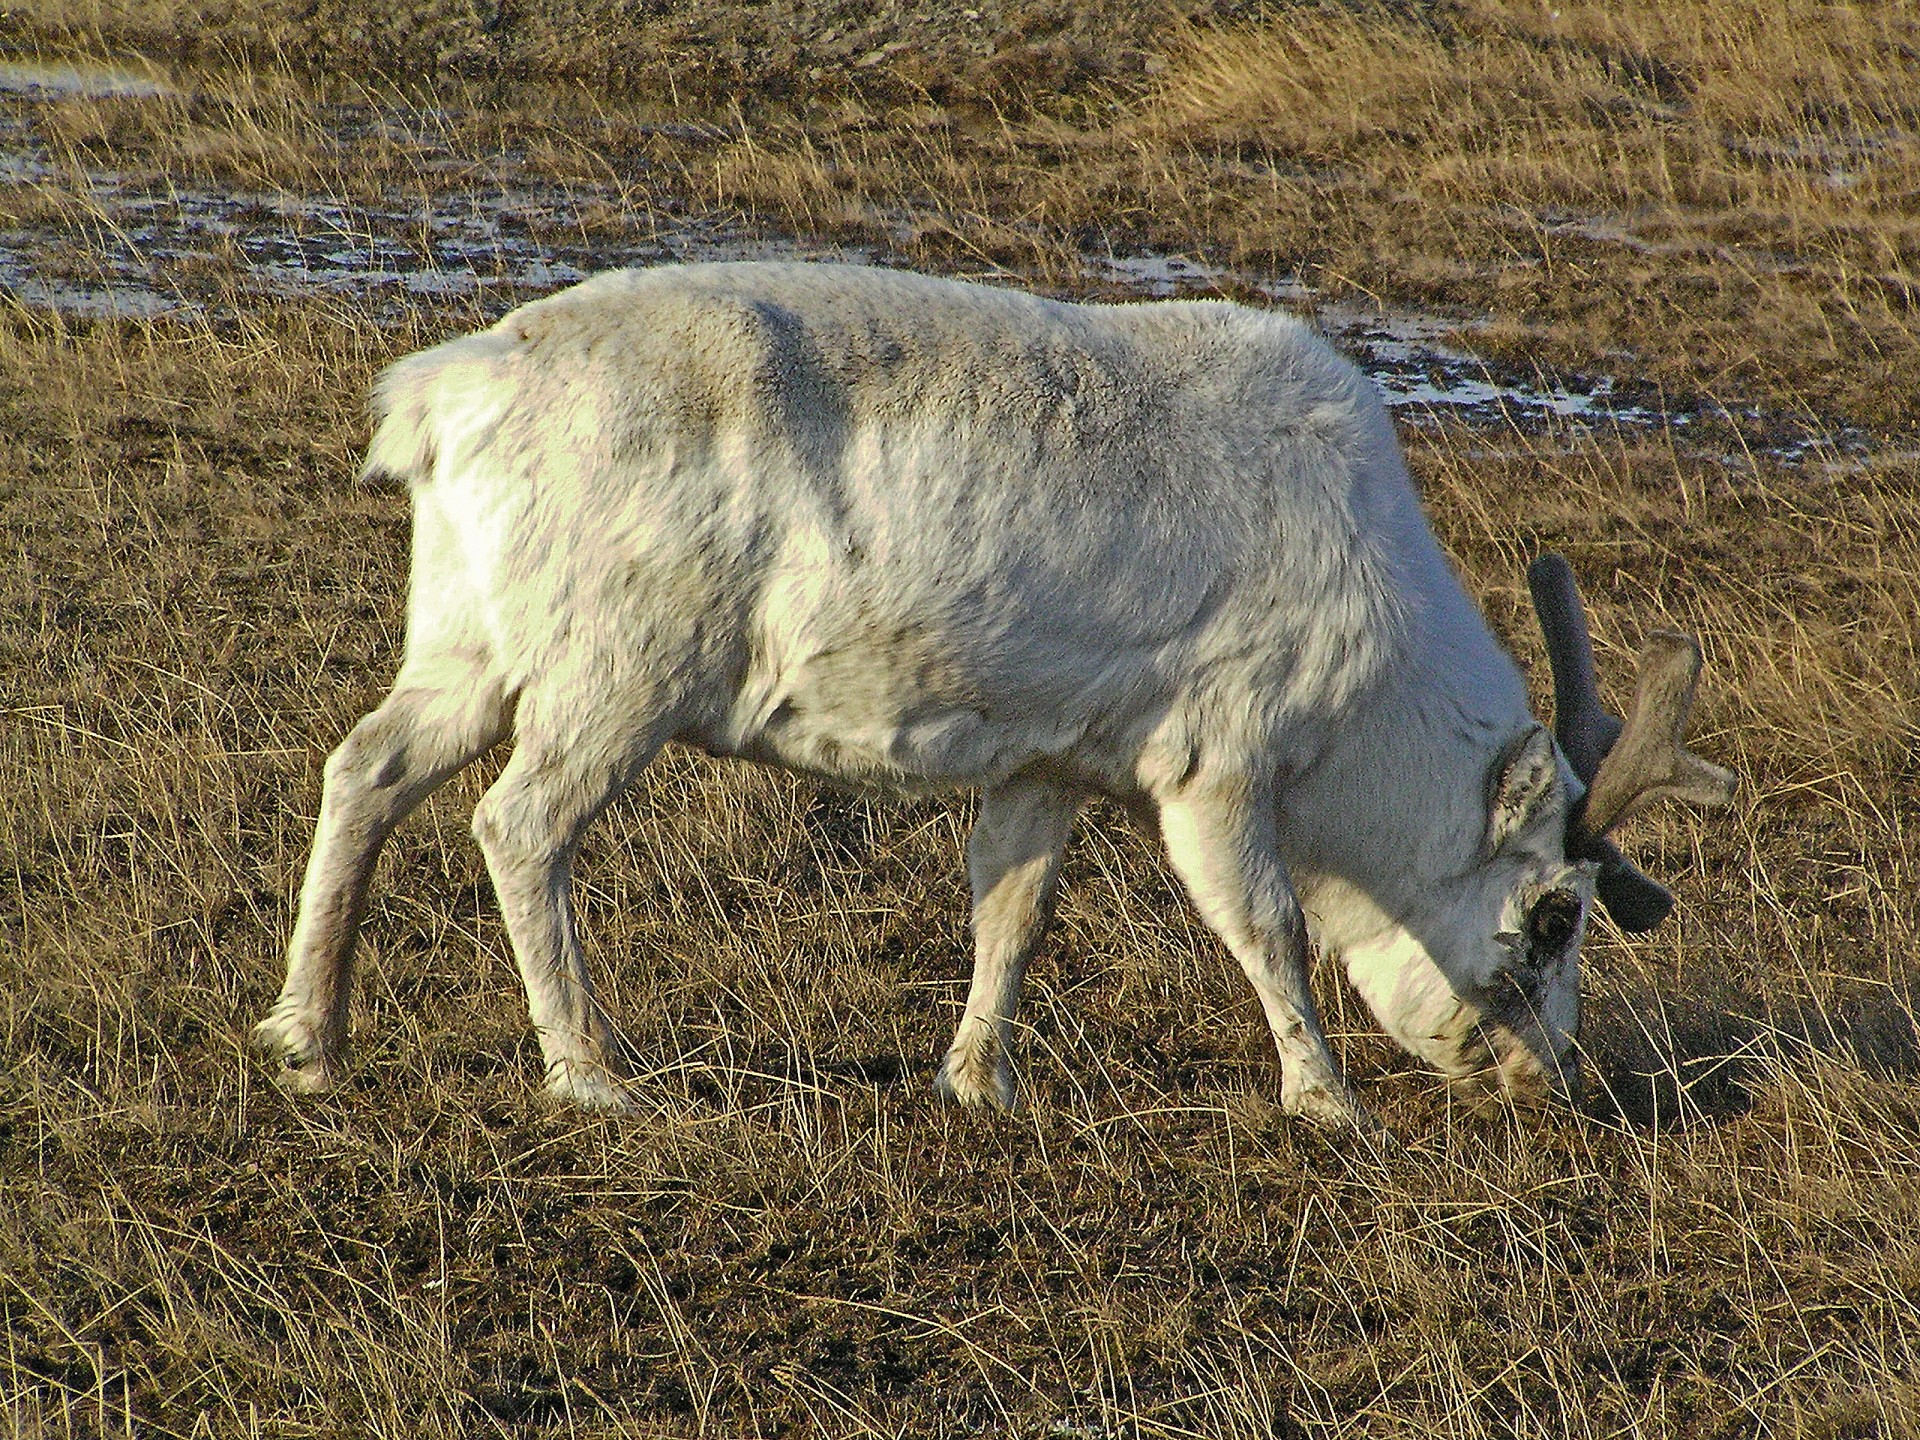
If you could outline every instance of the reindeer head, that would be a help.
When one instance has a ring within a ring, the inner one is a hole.
[[[1485,837],[1478,864],[1429,897],[1437,913],[1405,919],[1344,954],[1349,975],[1394,1038],[1452,1077],[1488,1080],[1510,1094],[1570,1093],[1578,1082],[1575,1046],[1579,1025],[1578,957],[1595,897],[1623,930],[1640,933],[1659,923],[1673,908],[1671,894],[1629,861],[1606,836],[1632,812],[1664,796],[1713,807],[1731,799],[1736,777],[1688,752],[1681,742],[1701,664],[1700,648],[1690,636],[1655,631],[1642,649],[1635,696],[1624,723],[1606,712],[1597,695],[1591,644],[1570,567],[1551,553],[1533,564],[1529,578],[1554,673],[1555,737],[1536,725],[1516,735],[1495,760],[1487,777]]]
[[[1685,749],[1683,737],[1702,664],[1701,648],[1691,635],[1655,630],[1640,649],[1634,696],[1625,722],[1607,712],[1599,698],[1590,636],[1571,567],[1561,555],[1548,552],[1529,568],[1529,584],[1547,647],[1554,683],[1555,737],[1567,764],[1584,788],[1565,810],[1564,854],[1569,861],[1592,868],[1594,891],[1614,922],[1629,933],[1647,932],[1667,916],[1674,905],[1671,892],[1636,867],[1607,837],[1629,814],[1669,797],[1706,809],[1730,802],[1737,777]],[[1506,934],[1516,960],[1499,971],[1489,994],[1474,997],[1482,1016],[1478,1029],[1508,1089],[1526,1089],[1543,1076],[1568,1089],[1573,1073],[1571,1050],[1578,1026],[1578,949],[1587,918],[1572,886],[1560,886],[1530,898]]]

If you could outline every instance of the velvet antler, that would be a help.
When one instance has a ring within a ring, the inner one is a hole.
[[[1554,679],[1556,739],[1588,791],[1569,816],[1567,854],[1599,862],[1598,892],[1610,915],[1627,932],[1652,929],[1671,911],[1673,900],[1666,889],[1631,863],[1606,837],[1630,813],[1661,798],[1675,798],[1705,809],[1727,804],[1736,790],[1736,776],[1685,749],[1682,738],[1702,664],[1701,650],[1693,637],[1669,631],[1654,631],[1641,651],[1635,696],[1625,723],[1607,712],[1598,696],[1591,641],[1571,568],[1563,557],[1552,552],[1537,559],[1529,569],[1529,583],[1547,647]]]

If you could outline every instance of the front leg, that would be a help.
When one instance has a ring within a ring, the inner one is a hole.
[[[1310,950],[1305,921],[1277,847],[1270,788],[1255,777],[1195,777],[1172,795],[1160,798],[1159,819],[1169,858],[1204,921],[1235,955],[1260,999],[1275,1040],[1282,1067],[1282,1105],[1289,1112],[1321,1123],[1370,1130],[1375,1125],[1348,1087],[1326,1041],[1308,983]]]
[[[1026,968],[1051,916],[1059,867],[1079,798],[1037,781],[1016,780],[985,792],[968,844],[968,866],[973,895],[974,968],[965,1012],[934,1084],[943,1097],[961,1104],[1009,1109],[1015,1101],[1015,1084],[1009,1060],[1011,1026]]]

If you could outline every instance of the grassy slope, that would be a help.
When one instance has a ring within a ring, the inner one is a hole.
[[[1760,407],[1756,417],[1664,435],[1419,433],[1409,443],[1439,529],[1524,659],[1521,557],[1546,542],[1574,555],[1608,662],[1656,621],[1698,629],[1710,653],[1700,746],[1751,781],[1726,821],[1646,820],[1633,847],[1682,891],[1681,915],[1653,938],[1591,944],[1592,1047],[1611,1099],[1586,1121],[1468,1114],[1387,1050],[1331,981],[1324,992],[1351,1066],[1402,1142],[1383,1158],[1276,1118],[1255,1007],[1140,844],[1109,814],[1082,826],[1056,937],[1033,974],[1025,1115],[993,1122],[935,1108],[923,1084],[963,993],[962,809],[825,799],[779,777],[682,758],[660,765],[600,831],[583,868],[590,945],[649,1076],[639,1124],[542,1113],[519,989],[464,818],[486,777],[462,777],[392,847],[368,935],[356,1086],[324,1104],[293,1104],[245,1058],[245,1028],[273,991],[321,756],[391,671],[405,561],[403,497],[349,485],[363,386],[377,363],[463,320],[424,314],[400,334],[318,305],[261,306],[230,322],[82,323],[0,311],[0,1107],[0,1433],[190,1433],[202,1413],[215,1433],[1040,1434],[1057,1421],[1140,1434],[1913,1434],[1920,1426],[1920,1072],[1912,1016],[1920,535],[1909,377],[1913,104],[1888,88],[1912,36],[1862,36],[1848,12],[1779,11],[1798,38],[1730,47],[1704,4],[1619,19],[1456,6],[1435,26],[1325,18],[1193,43],[1113,113],[984,126],[964,113],[833,100],[805,134],[776,120],[670,148],[609,112],[586,146],[636,163],[635,197],[860,237],[910,214],[923,264],[999,262],[1061,286],[1081,223],[1492,312],[1498,345]],[[337,155],[291,91],[216,87],[172,111],[74,103],[42,122],[66,153],[124,166],[379,187],[407,170],[407,153]],[[1883,433],[1860,463],[1742,455],[1798,418]],[[454,139],[503,151],[544,135],[554,171],[592,163],[522,114],[496,113]],[[1625,215],[1645,244],[1580,238],[1551,210]],[[1872,128],[1859,181],[1823,186],[1824,151]],[[65,214],[81,205],[55,181],[4,203]]]
[[[586,110],[551,91],[531,101],[532,115],[567,112],[571,132],[593,129],[604,154],[676,171],[673,186],[802,229],[863,236],[898,231],[943,263],[1001,263],[1030,278],[1066,278],[1077,249],[1147,242],[1299,275],[1322,289],[1446,307],[1497,322],[1489,344],[1527,362],[1572,363],[1632,352],[1635,372],[1681,404],[1757,402],[1783,426],[1844,417],[1880,429],[1912,429],[1909,396],[1919,389],[1920,128],[1915,125],[1920,19],[1904,6],[1834,6],[1793,0],[1554,6],[1474,0],[1388,10],[1346,4],[1194,7],[1146,0],[1096,7],[1066,3],[892,6],[651,4],[637,7],[583,0],[374,8],[357,0],[233,6],[218,0],[33,0],[8,16],[23,41],[289,64],[328,75],[425,77],[447,94],[503,76],[593,86]],[[625,138],[611,95],[652,105],[704,106],[732,132],[709,144]]]
[[[1121,0],[1095,7],[1056,0],[935,0],[875,5],[845,0],[758,0],[744,4],[711,4],[696,0],[516,0],[432,0],[387,7],[362,0],[35,0],[17,11],[21,26],[43,41],[66,38],[199,60],[283,63],[326,74],[407,73],[586,83],[603,92],[666,98],[724,108],[847,93],[885,102],[920,97],[1025,110],[1030,104],[1055,105],[1105,80],[1139,76],[1168,26],[1194,6],[1158,0]]]

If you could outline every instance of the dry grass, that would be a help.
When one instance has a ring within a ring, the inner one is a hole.
[[[1911,426],[1914,145],[1911,24],[1897,8],[1747,9],[1696,5],[1287,12],[1273,23],[1189,36],[1109,110],[992,123],[951,108],[825,107],[807,125],[724,112],[668,133],[613,104],[478,106],[348,144],[307,93],[269,75],[216,78],[164,103],[74,100],[35,113],[51,173],[0,192],[5,221],[85,248],[107,218],[83,181],[88,168],[438,202],[476,173],[549,176],[579,232],[618,242],[653,215],[722,216],[890,245],[927,266],[1006,269],[1066,289],[1087,227],[1496,316],[1488,346],[1727,402],[1668,430],[1416,428],[1407,439],[1438,529],[1517,653],[1540,668],[1520,581],[1524,556],[1550,543],[1574,557],[1612,676],[1654,623],[1697,629],[1710,656],[1699,746],[1749,781],[1724,820],[1653,816],[1630,843],[1683,901],[1660,933],[1589,944],[1594,1113],[1533,1121],[1470,1109],[1393,1053],[1329,976],[1322,994],[1352,1072],[1398,1138],[1383,1155],[1276,1116],[1258,1012],[1139,839],[1103,810],[1080,827],[1057,929],[1029,989],[1025,1113],[993,1121],[936,1107],[925,1083],[963,998],[965,805],[892,806],[820,794],[778,775],[674,756],[601,826],[582,868],[589,945],[642,1069],[644,1117],[622,1124],[541,1110],[522,997],[465,818],[486,776],[458,780],[389,849],[367,934],[353,1086],[321,1104],[284,1097],[246,1053],[246,1030],[274,992],[324,753],[392,672],[405,564],[404,497],[351,484],[365,381],[385,359],[475,319],[472,306],[386,319],[354,300],[263,304],[232,255],[197,262],[201,317],[81,322],[0,301],[0,1318],[0,1435],[1912,1436],[1920,1433],[1920,1044],[1913,1021],[1920,882],[1920,473]],[[356,93],[372,119],[400,98],[384,81]],[[1867,424],[1859,444],[1772,445]],[[1842,141],[1856,180],[1821,180]]]
[[[934,4],[859,33],[867,56],[841,54],[848,14],[791,15],[779,4],[704,8],[705,21],[670,3],[618,44],[653,33],[664,73],[628,74],[619,99],[580,89],[512,91],[445,67],[431,83],[404,67],[433,61],[396,33],[384,52],[404,80],[361,68],[327,82],[332,101],[378,121],[342,139],[337,110],[320,113],[312,91],[255,68],[206,77],[175,107],[71,101],[66,136],[81,157],[106,153],[177,175],[431,194],[461,173],[422,165],[428,154],[534,166],[609,189],[614,215],[721,210],[784,232],[886,242],[914,264],[999,270],[1060,289],[1078,285],[1083,251],[1157,245],[1263,273],[1290,272],[1329,295],[1363,295],[1493,322],[1483,346],[1522,362],[1574,366],[1617,355],[1676,404],[1758,405],[1779,425],[1846,420],[1881,431],[1912,431],[1909,396],[1920,389],[1920,87],[1920,19],[1902,7],[1730,3],[1544,5],[1467,0],[1416,9],[1351,5],[1289,5],[1259,19],[1193,25],[1140,0],[1115,10],[1115,35],[1152,35],[1166,51],[1150,64],[1053,93],[933,64],[929,55],[986,49],[1017,71],[1012,50],[1080,35],[1090,13],[1065,3],[973,12]],[[343,54],[335,30],[385,34],[378,14],[344,2],[313,23],[268,7],[268,36],[189,23],[217,0],[172,0],[165,14],[101,0],[38,0],[24,11],[37,34],[178,48],[199,33],[225,35],[240,52],[304,64]],[[565,77],[558,0],[537,0],[487,31],[508,72]],[[798,28],[771,106],[752,67],[774,63],[734,33],[754,15]],[[691,90],[712,104],[695,130],[667,102],[711,67],[743,67],[739,84]],[[405,101],[429,96],[446,106],[425,122],[390,123]],[[586,5],[579,45],[627,32]]]
[[[771,120],[715,160],[712,190],[797,224],[868,226],[885,215],[915,217],[916,240],[1028,274],[1069,275],[1078,249],[1151,243],[1261,270],[1292,271],[1320,287],[1500,318],[1524,336],[1516,351],[1560,364],[1628,351],[1645,379],[1698,396],[1744,397],[1790,414],[1799,405],[1892,429],[1912,424],[1906,399],[1920,384],[1920,226],[1919,21],[1898,7],[1748,6],[1702,2],[1678,7],[1453,4],[1419,20],[1380,10],[1302,7],[1261,25],[1192,32],[1173,47],[1162,75],[1101,109],[1014,126],[947,113],[878,138],[859,109],[838,132],[816,113],[797,125]]]

